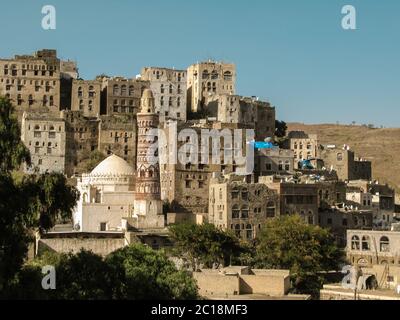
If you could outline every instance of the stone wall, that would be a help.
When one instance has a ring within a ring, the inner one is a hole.
[[[105,256],[125,246],[125,239],[123,234],[105,235],[99,235],[99,237],[94,237],[83,234],[71,234],[67,237],[61,234],[56,237],[38,239],[36,246],[36,254],[38,255],[42,254],[46,250],[61,253],[70,253],[68,252],[76,253],[83,249],[91,251],[96,254],[103,256]]]

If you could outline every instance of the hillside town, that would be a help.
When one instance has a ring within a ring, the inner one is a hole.
[[[359,289],[359,299],[400,299],[395,293],[400,284],[400,210],[394,187],[380,182],[372,170],[372,163],[353,151],[351,145],[321,144],[317,135],[301,131],[287,131],[284,119],[278,120],[279,110],[268,101],[261,101],[257,96],[245,97],[236,91],[237,72],[235,64],[215,61],[198,62],[182,70],[163,67],[144,66],[137,76],[132,69],[132,78],[101,74],[94,79],[81,79],[77,62],[60,60],[55,50],[44,49],[31,54],[24,54],[9,58],[0,58],[0,94],[14,104],[21,130],[21,139],[31,153],[32,163],[21,168],[25,174],[57,172],[66,176],[69,184],[77,188],[80,195],[71,219],[59,222],[51,231],[37,234],[31,254],[34,258],[49,249],[56,252],[77,252],[83,248],[103,256],[133,243],[142,243],[156,250],[173,246],[169,232],[170,226],[188,223],[199,225],[211,224],[220,230],[232,232],[241,241],[251,243],[257,239],[266,221],[282,216],[299,215],[306,224],[329,229],[338,246],[345,249],[347,260],[362,276],[365,286]],[[289,270],[253,269],[247,266],[230,266],[212,269],[200,267],[193,276],[197,281],[201,295],[208,298],[224,298],[253,295],[254,299],[266,296],[282,299],[308,299],[303,295],[290,294]],[[328,283],[321,291],[321,299],[353,299],[355,290]]]

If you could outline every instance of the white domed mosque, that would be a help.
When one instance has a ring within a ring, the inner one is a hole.
[[[157,141],[156,137],[148,137],[149,129],[158,128],[158,117],[154,110],[154,98],[151,90],[147,89],[143,93],[141,103],[141,112],[137,115],[138,129],[137,168],[136,172],[126,161],[116,155],[112,155],[100,163],[91,173],[82,175],[78,182],[77,187],[80,193],[80,197],[73,216],[75,230],[85,232],[122,231],[126,230],[126,222],[138,229],[165,228],[165,220],[162,210],[162,203],[160,195],[160,180],[158,159],[148,158],[147,151],[153,141]]]
[[[121,219],[124,217],[131,217],[133,212],[134,196],[134,191],[135,187],[134,180],[134,169],[123,159],[115,155],[111,155],[97,166],[91,173],[82,175],[78,182],[77,187],[80,193],[80,198],[73,216],[75,230],[87,232],[110,231],[121,231]]]

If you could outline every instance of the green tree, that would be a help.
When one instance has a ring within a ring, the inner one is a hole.
[[[17,120],[13,112],[13,108],[9,100],[0,97],[0,294],[7,292],[8,286],[12,284],[16,275],[21,269],[30,243],[33,239],[33,235],[36,230],[43,232],[50,229],[58,217],[65,217],[71,214],[78,198],[78,193],[75,188],[67,186],[65,177],[59,174],[52,174],[25,176],[15,179],[14,172],[20,168],[23,163],[30,165],[30,156],[29,152],[20,139],[20,131]]]
[[[291,272],[291,280],[295,293],[304,293],[311,294],[316,298],[322,285],[323,279],[320,273],[325,271],[340,270],[340,265],[344,260],[343,251],[336,246],[334,239],[329,231],[316,226],[306,224],[300,216],[295,215],[293,216],[285,216],[275,219],[269,220],[263,228],[256,247],[255,266],[259,268],[284,269],[289,269]]]
[[[85,164],[85,168],[84,168],[86,172],[90,172],[102,161],[107,157],[101,152],[97,150],[90,152],[89,158],[86,162]]]
[[[177,299],[197,299],[197,286],[194,279],[185,271],[178,271],[174,265],[163,252],[154,250],[141,244],[135,244],[112,253],[106,258],[106,262],[113,271],[114,280],[113,297],[117,299],[147,299],[145,300],[154,299],[168,300]]]
[[[187,260],[194,271],[198,268],[199,264],[203,264],[207,267],[211,267],[215,264],[220,265],[229,265],[233,259],[241,254],[242,248],[239,241],[235,236],[228,232],[223,231],[210,224],[197,225],[197,224],[184,223],[171,226],[170,229],[171,235],[176,247],[176,252],[177,256],[182,257]]]

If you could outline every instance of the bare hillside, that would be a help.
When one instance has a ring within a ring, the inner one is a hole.
[[[372,129],[362,126],[353,126],[329,124],[312,125],[308,125],[297,123],[291,123],[287,125],[289,131],[300,130],[310,133],[318,134],[320,143],[325,144],[334,144],[339,145],[348,144],[357,156],[365,158],[372,161],[373,167],[373,177],[384,183],[388,183],[396,188],[397,192],[400,193],[400,128],[388,129]]]

